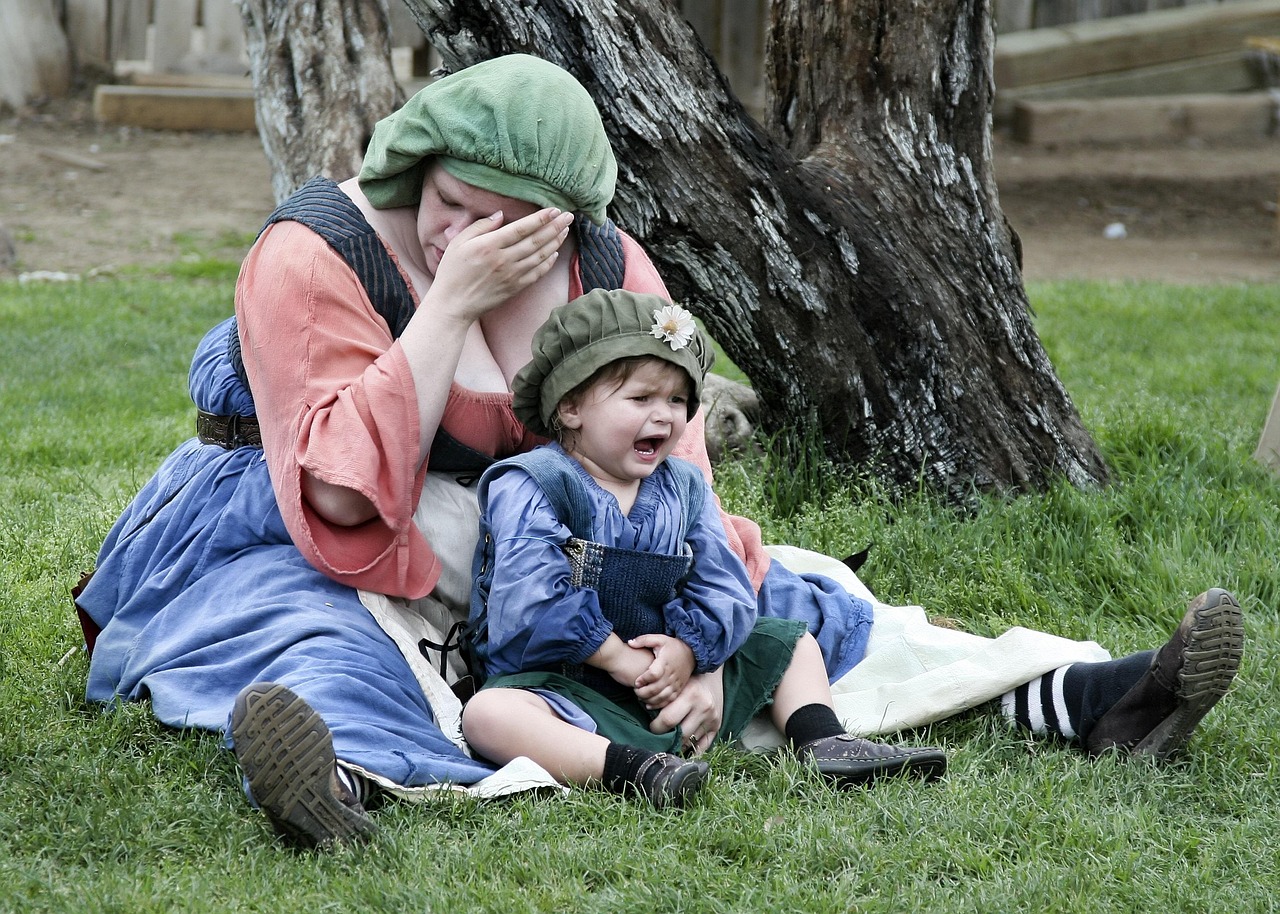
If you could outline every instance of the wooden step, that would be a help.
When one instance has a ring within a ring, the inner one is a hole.
[[[1194,137],[1210,140],[1261,138],[1273,135],[1276,121],[1276,99],[1267,91],[1235,94],[1198,94],[1098,99],[1022,101],[1015,106],[1012,127],[1013,139],[1029,144],[1061,146],[1083,143],[1117,143],[1160,140],[1183,140]]]
[[[1160,65],[1240,51],[1251,37],[1280,35],[1280,0],[1234,0],[1224,3],[1167,10],[1096,20],[1072,25],[1015,32],[998,37],[994,53],[994,81],[998,91]]]
[[[95,89],[94,104],[95,117],[103,123],[153,129],[181,130],[256,131],[254,95],[253,89],[215,88],[184,86],[144,86],[100,85]]]
[[[1182,61],[997,91],[993,116],[998,124],[1008,123],[1018,102],[1027,101],[1110,98],[1132,96],[1149,96],[1257,91],[1267,88],[1263,72],[1253,52],[1248,49]]]

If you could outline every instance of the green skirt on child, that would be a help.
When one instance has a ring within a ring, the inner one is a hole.
[[[768,618],[759,618],[744,645],[730,657],[723,667],[724,708],[716,742],[734,740],[758,713],[772,701],[774,692],[790,664],[796,645],[807,629],[802,621]],[[611,741],[659,752],[681,753],[684,735],[679,727],[667,733],[652,733],[648,726],[657,714],[646,709],[631,691],[621,686],[616,694],[608,695],[563,674],[551,672],[528,672],[496,676],[486,681],[484,688],[514,688],[554,693],[572,702],[596,723],[596,733]]]

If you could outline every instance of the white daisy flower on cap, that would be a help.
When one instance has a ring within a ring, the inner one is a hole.
[[[692,314],[684,308],[673,304],[653,311],[655,322],[651,330],[652,336],[669,344],[674,352],[686,347],[696,331],[696,327]]]

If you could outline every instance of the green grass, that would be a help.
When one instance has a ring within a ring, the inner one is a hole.
[[[994,634],[1015,623],[1098,641],[1117,652],[1156,646],[1175,622],[1187,597],[1216,583],[1236,589],[1247,613],[1247,658],[1233,694],[1204,723],[1184,760],[1164,767],[1108,758],[1093,763],[1067,747],[1027,739],[984,711],[946,721],[905,738],[942,744],[953,759],[947,779],[934,787],[894,782],[847,794],[832,791],[789,764],[718,749],[711,757],[716,776],[704,799],[683,814],[654,812],[632,801],[587,791],[486,803],[461,800],[389,805],[376,814],[382,833],[371,847],[318,855],[297,854],[270,840],[265,823],[243,800],[234,761],[213,735],[166,732],[139,706],[104,712],[83,703],[86,662],[67,595],[115,516],[193,421],[185,388],[186,364],[203,330],[231,311],[231,270],[196,261],[161,278],[134,277],[58,286],[0,284],[0,876],[0,911],[613,911],[1260,911],[1273,909],[1280,878],[1273,842],[1280,803],[1280,621],[1277,617],[1280,483],[1250,459],[1279,375],[1280,287],[1041,284],[1029,289],[1046,346],[1115,473],[1110,487],[985,502],[974,515],[959,517],[926,493],[896,499],[812,460],[795,473],[748,461],[720,468],[720,490],[728,508],[760,518],[768,538],[840,555],[874,543],[863,577],[888,602],[917,602],[973,631]],[[777,478],[785,474],[816,495],[776,507]]]

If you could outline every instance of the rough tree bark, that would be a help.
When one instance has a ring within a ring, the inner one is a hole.
[[[648,247],[676,298],[692,301],[728,354],[751,377],[770,431],[815,422],[832,456],[902,486],[923,479],[958,502],[975,492],[1039,489],[1059,475],[1080,486],[1105,480],[1106,468],[1035,335],[1021,279],[1015,239],[999,208],[990,152],[993,31],[990,0],[773,0],[767,57],[768,111],[763,127],[748,116],[689,27],[670,3],[647,0],[468,0],[403,0],[451,70],[503,53],[523,51],[551,59],[575,73],[599,102],[622,167],[613,217]],[[319,68],[358,72],[356,57],[325,58],[324,47],[353,48],[359,34],[383,38],[384,15],[371,33],[354,19],[340,41],[310,47],[308,33],[324,38],[326,25],[370,6],[354,0],[240,0],[249,26],[263,133],[282,132],[280,157],[297,156],[314,142],[299,136],[341,137],[331,120],[355,109],[362,116],[349,135],[364,136],[380,107],[340,81],[311,109],[298,104]],[[291,7],[314,11],[284,34],[277,20]],[[254,26],[279,49],[275,57],[254,46]],[[263,116],[269,105],[283,106],[284,115]]]
[[[901,485],[921,478],[958,501],[978,490],[1018,491],[1042,488],[1056,475],[1082,486],[1105,480],[1106,468],[1034,332],[1020,274],[1016,238],[999,209],[990,145],[994,32],[989,0],[773,0],[767,52],[768,123],[761,127],[745,113],[691,30],[670,4],[641,0],[565,0],[528,4],[515,0],[404,0],[447,65],[455,69],[501,53],[524,51],[551,59],[574,72],[599,102],[622,167],[614,218],[649,248],[675,296],[694,301],[714,335],[759,391],[766,428],[816,420],[831,454]]]
[[[36,99],[65,96],[70,89],[72,81],[71,52],[53,6],[46,0],[6,0],[0,4],[0,111],[19,110]]]
[[[392,70],[386,0],[237,0],[244,23],[256,100],[256,120],[271,169],[273,193],[278,203],[316,174],[342,181],[356,173],[373,126],[403,100]]]

